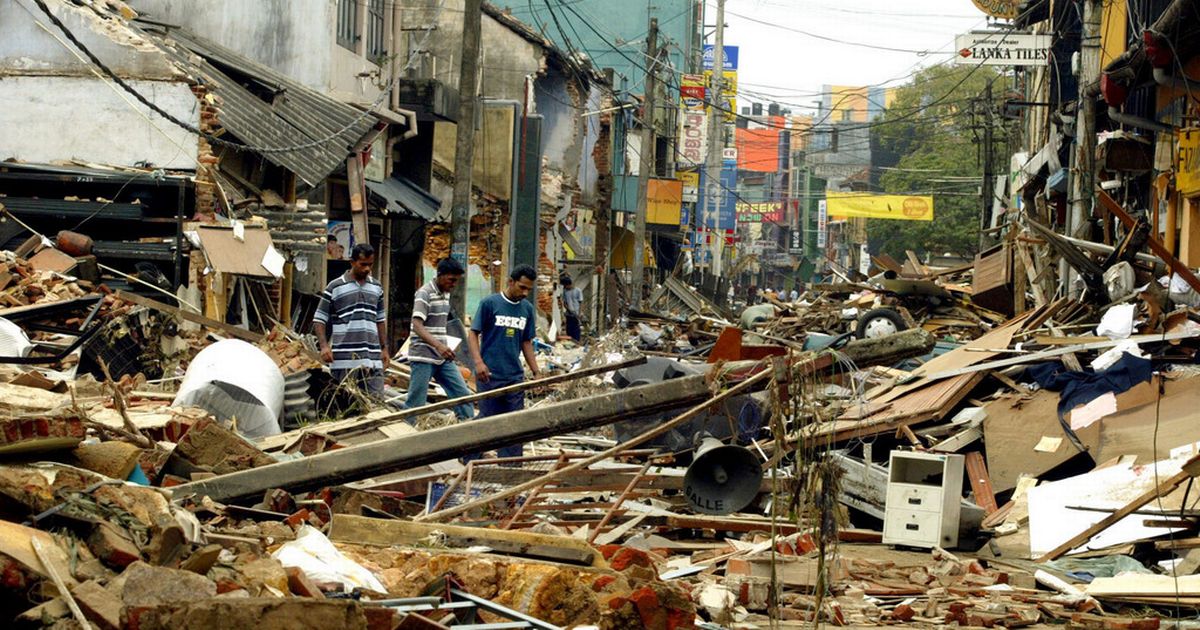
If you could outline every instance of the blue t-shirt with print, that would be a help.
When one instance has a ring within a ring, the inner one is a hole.
[[[514,383],[524,380],[524,372],[520,362],[522,343],[533,340],[535,333],[535,319],[533,306],[529,301],[511,302],[501,292],[484,298],[480,303],[471,325],[472,330],[479,334],[481,359],[488,368],[493,382]]]

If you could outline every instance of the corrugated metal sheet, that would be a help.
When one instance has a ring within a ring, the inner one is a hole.
[[[159,36],[159,43],[190,73],[220,99],[219,122],[243,143],[259,147],[291,147],[334,136],[322,144],[294,151],[261,153],[264,158],[294,173],[308,185],[315,186],[343,165],[355,146],[378,122],[377,118],[311,89],[268,67],[212,42],[181,29],[165,32],[154,26],[149,33]],[[273,99],[268,103],[241,84],[234,76],[244,77],[273,92]]]
[[[377,195],[385,200],[388,212],[393,212],[408,215],[428,221],[435,221],[442,201],[432,195],[407,178],[399,177],[390,177],[381,182],[366,181],[366,185],[373,195]]]

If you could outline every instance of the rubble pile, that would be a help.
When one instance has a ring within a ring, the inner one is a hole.
[[[317,389],[328,377],[311,340],[282,325],[253,332],[161,302],[63,276],[43,276],[86,306],[81,311],[13,311],[13,326],[41,343],[87,327],[93,307],[108,334],[85,340],[51,363],[10,363],[0,370],[0,498],[5,615],[24,627],[83,625],[108,628],[206,627],[217,625],[396,628],[412,615],[431,627],[533,619],[534,627],[747,628],[792,624],[1024,627],[1042,624],[1150,629],[1166,623],[1170,606],[1200,607],[1193,476],[1200,471],[1193,414],[1200,313],[1150,286],[1126,295],[1040,301],[1009,318],[973,302],[968,270],[901,269],[857,283],[811,286],[793,302],[771,294],[738,314],[674,282],[652,295],[664,308],[632,312],[619,329],[585,342],[537,340],[542,380],[517,386],[529,398],[525,409],[496,419],[457,422],[443,394],[421,409],[402,409],[399,395],[358,412]],[[114,374],[79,359],[126,338],[139,360]],[[859,331],[864,315],[884,309],[895,330]],[[498,457],[495,451],[518,440],[527,442],[523,457]],[[406,389],[409,371],[403,364],[392,369],[392,387]],[[264,415],[278,426],[262,433],[251,421]],[[232,357],[212,364],[208,350],[221,347]],[[317,418],[286,426],[286,417]]]

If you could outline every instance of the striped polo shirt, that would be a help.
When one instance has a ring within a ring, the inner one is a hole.
[[[357,368],[382,369],[381,346],[377,324],[386,321],[382,285],[371,276],[361,283],[355,280],[349,271],[329,283],[323,293],[313,319],[326,325],[334,361],[330,367],[334,370],[347,370]]]
[[[435,281],[430,281],[417,290],[414,296],[412,318],[422,320],[426,329],[437,340],[447,345],[447,327],[450,311],[449,293],[440,291]],[[408,360],[441,365],[444,361],[434,349],[417,335],[415,329],[410,335]]]

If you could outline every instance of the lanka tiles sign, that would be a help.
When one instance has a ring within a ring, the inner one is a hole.
[[[1176,189],[1182,196],[1193,196],[1200,193],[1200,128],[1193,127],[1181,129],[1177,132],[1178,146],[1175,164]]]
[[[869,193],[826,192],[826,207],[829,216],[836,219],[853,218],[868,218],[894,220],[925,221],[932,221],[934,217],[933,196],[886,195]]]
[[[677,227],[681,224],[682,194],[683,182],[676,179],[660,179],[650,178],[647,183],[647,211],[646,220],[647,224],[666,225]]]
[[[744,202],[736,204],[737,223],[780,223],[784,222],[785,203],[778,201],[773,202],[764,202],[752,203]]]
[[[972,32],[956,36],[956,47],[960,50],[954,60],[960,64],[1000,66],[1047,66],[1049,61],[1049,50],[1052,43],[1050,34],[1033,34],[1025,32]]]

